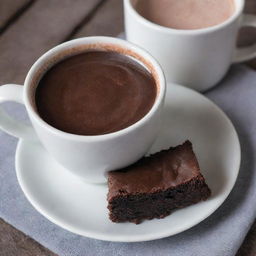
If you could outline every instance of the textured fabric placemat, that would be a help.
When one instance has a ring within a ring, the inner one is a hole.
[[[0,132],[0,217],[39,242],[60,256],[109,255],[113,256],[118,255],[149,256],[153,255],[192,256],[234,256],[246,235],[256,216],[256,170],[255,163],[256,141],[256,73],[243,66],[234,66],[223,81],[216,87],[205,94],[221,107],[231,119],[238,132],[242,149],[242,162],[239,176],[235,186],[229,197],[217,211],[201,223],[194,227],[178,235],[155,241],[135,243],[117,243],[100,241],[79,236],[66,231],[50,222],[42,216],[32,207],[23,194],[17,182],[14,165],[14,159],[17,140],[10,136]],[[24,116],[24,109],[14,104],[5,104],[5,108],[21,118]]]

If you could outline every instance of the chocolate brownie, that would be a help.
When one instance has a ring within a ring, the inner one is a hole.
[[[108,173],[108,182],[109,190],[107,198],[108,200],[108,208],[110,212],[109,217],[114,222],[123,222],[127,221],[139,224],[143,219],[163,218],[171,213],[173,210],[191,205],[207,199],[210,196],[211,192],[205,181],[204,177],[200,172],[199,164],[193,151],[191,142],[187,141],[185,143],[176,147],[161,151],[148,157],[144,157],[133,165],[117,171],[112,171]]]

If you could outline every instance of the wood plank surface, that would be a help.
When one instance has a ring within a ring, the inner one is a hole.
[[[32,239],[21,232],[10,225],[6,223],[1,219],[0,220],[0,256],[51,256],[55,256],[57,255],[53,253],[48,250]]]
[[[245,46],[255,44],[256,40],[256,29],[254,28],[247,28],[249,27],[241,29],[241,30],[239,34],[238,45],[241,46]],[[252,14],[256,14],[256,0],[246,0],[245,9],[245,13]],[[256,59],[255,59],[246,63],[247,65],[256,70]],[[256,256],[256,254],[254,255]]]
[[[101,2],[101,0],[74,0],[38,0],[11,27],[0,37],[0,50],[1,54],[0,63],[0,84],[9,83],[23,83],[27,72],[36,59],[49,49],[61,42],[69,35],[77,24],[86,16],[90,14],[91,10]]]
[[[73,37],[74,38],[82,37],[87,36],[93,36],[97,35],[106,36],[115,36],[119,34],[120,32],[124,31],[123,18],[123,1],[121,0],[107,0],[102,6],[100,10],[93,16],[91,20],[86,23]]]
[[[32,0],[0,0],[0,33],[2,30],[10,21],[22,8],[27,6],[31,1]]]
[[[27,72],[32,63],[44,52],[53,46],[64,40],[85,36],[100,35],[116,36],[119,32],[123,31],[123,25],[122,0],[107,0],[102,4],[103,1],[97,0],[37,0],[27,11],[4,32],[0,38],[0,84],[11,82],[22,83]],[[33,240],[0,219],[0,256],[11,256],[15,255],[24,256],[53,256],[53,254]],[[256,256],[256,224],[255,222],[236,256]],[[8,12],[3,10],[2,6],[17,3],[21,5],[27,0],[0,0],[0,25],[1,19],[6,21],[16,12],[17,8],[11,11],[12,6],[5,6],[5,8],[9,8]],[[241,34],[239,42],[240,45],[247,45],[256,42],[256,30],[246,29]],[[246,12],[256,14],[256,0],[246,0]],[[249,62],[250,66],[256,69],[256,60]],[[5,13],[6,17],[1,17],[1,13]]]

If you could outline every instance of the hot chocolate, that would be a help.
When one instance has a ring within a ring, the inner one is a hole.
[[[134,1],[135,8],[138,12],[141,15],[150,21],[159,25],[176,29],[200,29],[217,25],[222,23],[230,17],[235,12],[235,7],[234,0],[140,0]]]
[[[65,132],[80,135],[100,135],[115,132],[125,128],[135,123],[147,114],[153,105],[157,94],[157,87],[154,79],[151,73],[141,64],[130,57],[115,52],[107,51],[92,51],[70,57],[58,63],[49,70],[46,73],[41,80],[36,91],[36,104],[37,110],[41,118],[49,124],[54,127]]]

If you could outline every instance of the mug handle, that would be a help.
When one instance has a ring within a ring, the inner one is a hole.
[[[248,47],[244,47],[238,48],[236,49],[235,56],[233,62],[234,63],[238,63],[248,61],[253,59],[256,58],[256,44],[253,45]],[[256,28],[256,15],[244,14],[242,26],[241,27],[247,26]]]
[[[17,121],[12,118],[2,109],[0,109],[0,129],[11,135],[21,139],[35,139],[36,135],[32,125],[23,124],[21,121]],[[7,85],[0,86],[0,103],[6,102],[9,101],[13,101],[22,104],[24,104],[23,97],[23,86],[14,84],[5,84]]]

